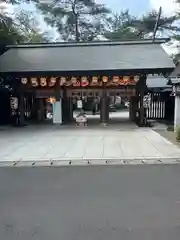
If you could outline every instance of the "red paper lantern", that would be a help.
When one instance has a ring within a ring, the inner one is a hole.
[[[92,85],[98,85],[98,77],[97,76],[93,76],[92,79],[92,83],[91,81]]]
[[[89,85],[89,81],[88,81],[87,77],[83,76],[81,79],[81,86],[84,87]]]
[[[27,84],[28,80],[27,78],[21,78],[21,83],[23,84]]]
[[[65,85],[66,81],[66,78],[65,77],[61,77],[60,80],[60,86],[61,86]]]
[[[56,78],[55,77],[51,77],[49,83],[50,88],[51,87],[55,85],[56,83]]]
[[[43,87],[47,85],[47,81],[46,78],[42,77],[41,79],[40,77],[40,85]]]
[[[72,77],[71,80],[71,81],[74,86],[77,82],[77,78],[76,77]]]
[[[124,85],[124,82],[123,77],[120,77],[119,80],[119,85]]]
[[[136,83],[134,79],[134,77],[130,77],[129,80],[128,84],[131,85],[136,85]]]
[[[112,79],[113,83],[118,83],[119,81],[119,76],[113,76],[113,81]]]
[[[38,85],[38,83],[37,78],[33,77],[32,79],[31,77],[31,83],[33,87],[39,86]]]
[[[124,85],[128,85],[130,78],[129,76],[125,76],[123,77]]]
[[[134,76],[134,81],[137,83],[138,82],[140,77],[138,76]]]
[[[102,79],[103,82],[106,83],[108,82],[108,76],[103,76]]]

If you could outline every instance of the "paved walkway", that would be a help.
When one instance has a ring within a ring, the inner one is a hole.
[[[180,149],[151,129],[145,128],[136,128],[136,127],[129,129],[128,125],[115,128],[110,128],[112,127],[94,129],[89,127],[70,127],[70,128],[58,126],[39,126],[20,128],[13,128],[6,130],[0,132],[0,163],[16,163],[20,164],[26,162],[26,164],[44,164],[44,162],[56,164],[58,163],[65,164],[69,162],[73,164],[80,164],[89,160],[90,162],[99,164],[107,162],[112,163],[130,163],[134,164],[139,163],[154,163],[155,161],[168,163],[174,161],[179,163],[180,155]]]

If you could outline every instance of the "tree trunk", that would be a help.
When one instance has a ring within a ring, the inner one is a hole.
[[[75,18],[75,31],[76,41],[79,42],[80,40],[79,32],[78,25],[78,17],[76,13]]]
[[[75,20],[75,37],[77,42],[81,41],[80,40],[80,37],[78,25],[78,12],[77,14],[75,9],[76,5],[76,0],[74,0],[74,2],[72,6],[72,10]]]

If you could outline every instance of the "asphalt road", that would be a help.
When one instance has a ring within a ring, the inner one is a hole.
[[[5,240],[90,240],[173,240],[180,240],[180,165],[138,165],[134,166],[113,166],[42,168],[0,168],[0,239]]]

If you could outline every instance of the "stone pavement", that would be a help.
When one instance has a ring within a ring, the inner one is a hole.
[[[139,128],[131,126],[127,124],[120,127],[101,127],[97,128],[85,127],[76,127],[72,126],[68,127],[54,126],[30,126],[23,128],[11,128],[0,132],[0,161],[1,165],[5,164],[24,165],[22,164],[31,165],[47,165],[51,164],[56,165],[79,164],[84,164],[88,163],[93,164],[120,164],[157,163],[175,163],[180,162],[180,149],[151,129],[147,128]]]

